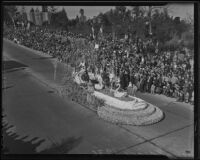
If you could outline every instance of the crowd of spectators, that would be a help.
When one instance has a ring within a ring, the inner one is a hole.
[[[163,94],[167,96],[177,98],[176,100],[193,103],[194,99],[194,78],[192,61],[193,63],[193,52],[185,48],[173,51],[167,50],[164,51],[158,50],[157,43],[151,40],[145,41],[139,38],[132,40],[112,40],[111,35],[104,36],[102,39],[95,40],[90,36],[74,34],[66,31],[55,31],[44,28],[33,28],[29,30],[22,28],[16,28],[18,29],[5,31],[3,35],[12,41],[15,37],[22,45],[38,50],[56,57],[61,61],[68,63],[72,61],[77,61],[76,66],[78,66],[80,62],[84,62],[87,70],[86,72],[92,72],[95,74],[101,74],[105,86],[110,88],[113,83],[119,80],[121,90],[127,90],[127,88],[133,85],[137,87],[140,92],[146,92],[154,94]],[[87,46],[92,44],[94,49],[93,50],[89,49],[85,51],[81,50],[78,46],[74,45],[74,40],[84,38]]]
[[[82,35],[74,34],[69,32],[63,31],[59,31],[52,30],[45,28],[34,27],[29,30],[20,27],[14,30],[12,29],[4,32],[4,36],[11,40],[15,40],[15,39],[21,44],[25,46],[41,52],[46,53],[53,56],[53,57],[57,57],[59,61],[67,62],[71,61],[72,55],[71,57],[72,52],[74,52],[78,49],[74,44],[73,46],[71,42],[78,38],[82,38],[83,36]]]

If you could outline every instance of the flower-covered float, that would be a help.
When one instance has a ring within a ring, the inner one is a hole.
[[[137,125],[149,125],[158,122],[163,119],[164,115],[164,113],[157,107],[139,98],[128,95],[127,94],[126,92],[119,92],[117,88],[117,90],[110,90],[109,94],[102,90],[102,82],[100,78],[100,83],[100,84],[96,85],[94,92],[92,94],[96,97],[100,99],[104,100],[104,106],[99,106],[97,110],[97,112],[98,116],[107,121],[118,124]],[[74,80],[77,84],[86,83],[86,81],[82,80],[82,79],[84,72],[82,69],[81,71],[73,74]],[[88,74],[90,79],[91,74],[92,73]]]

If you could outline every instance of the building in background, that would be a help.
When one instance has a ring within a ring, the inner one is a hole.
[[[42,6],[42,12],[48,12],[48,10],[47,6]]]
[[[41,13],[38,8],[35,10],[35,25],[40,26],[42,25],[42,18],[41,20],[42,16],[41,18]]]
[[[50,19],[51,17],[49,12],[48,11],[47,6],[42,6],[42,11],[40,11],[37,7],[35,11],[34,11],[33,7],[30,11],[28,15],[27,13],[27,18],[28,22],[30,22],[35,25],[39,26],[43,26],[41,25],[46,24],[45,22],[47,22],[49,25],[50,23]]]
[[[27,24],[28,19],[27,14],[24,10],[22,13],[22,17],[25,24]]]
[[[33,8],[32,8],[29,13],[28,16],[28,18],[27,18],[29,22],[32,22],[30,23],[35,24],[35,12]]]
[[[49,14],[47,6],[42,6],[42,24],[46,23],[46,21],[49,25],[50,23],[50,12]]]

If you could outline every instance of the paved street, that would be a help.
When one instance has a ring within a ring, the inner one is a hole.
[[[106,122],[98,117],[94,112],[67,99],[63,99],[53,90],[62,84],[62,80],[64,73],[64,65],[58,62],[55,76],[55,61],[51,57],[42,55],[33,51],[4,40],[3,43],[3,55],[6,60],[11,60],[19,62],[15,70],[10,69],[5,72],[3,76],[4,80],[3,99],[3,114],[4,112],[3,124],[11,127],[6,129],[7,135],[4,142],[10,152],[15,153],[23,153],[24,150],[15,149],[13,146],[14,140],[18,140],[35,144],[35,153],[74,153],[83,154],[102,153],[107,154],[111,153],[118,154],[162,154],[171,157],[193,157],[194,148],[193,109],[191,105],[183,103],[177,102],[173,99],[160,95],[153,95],[141,93],[137,93],[136,96],[145,100],[157,106],[163,110],[166,118],[157,124],[146,126],[136,126],[116,125]],[[15,133],[13,142],[5,141]],[[61,144],[59,147],[53,144]]]

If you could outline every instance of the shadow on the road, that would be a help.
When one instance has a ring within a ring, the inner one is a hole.
[[[59,144],[54,143],[50,148],[45,150],[39,153],[42,154],[66,154],[71,150],[79,145],[82,140],[82,137],[74,138],[76,137],[69,137],[69,138],[62,140],[63,141]]]
[[[24,67],[20,67],[22,68],[17,68],[5,70],[4,69],[4,73],[9,73],[17,71],[27,69]]]
[[[39,139],[38,137],[35,137],[27,142],[22,141],[30,136],[27,135],[19,139],[15,139],[19,137],[16,133],[14,133],[10,134],[6,132],[9,129],[15,126],[12,125],[4,124],[3,123],[2,130],[2,139],[3,141],[2,154],[37,154],[37,152],[35,150],[39,145],[45,141],[46,140],[40,140],[34,144],[31,143]]]
[[[8,61],[3,61],[3,71],[6,71],[12,69],[16,69],[29,67],[26,65],[18,62],[16,61],[10,60]]]
[[[12,85],[4,87],[3,86],[2,90],[6,90],[7,89],[15,87],[13,86],[15,85]]]
[[[61,143],[53,143],[53,144],[50,148],[40,152],[36,152],[36,148],[42,144],[45,140],[44,139],[40,140],[39,137],[35,137],[30,140],[26,142],[24,142],[25,139],[29,137],[29,135],[25,135],[24,137],[20,138],[19,137],[16,133],[8,132],[9,128],[11,131],[14,126],[15,128],[15,126],[3,123],[2,128],[2,136],[3,141],[2,154],[63,154],[67,153],[71,150],[79,145],[82,140],[82,137],[77,137],[79,138],[74,137],[70,137],[61,141]],[[3,114],[3,118],[7,117],[5,116],[7,115]]]
[[[54,93],[54,91],[48,91],[48,93]]]

